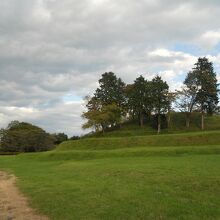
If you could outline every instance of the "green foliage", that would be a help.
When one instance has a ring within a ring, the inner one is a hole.
[[[159,135],[161,128],[161,114],[163,114],[167,112],[169,108],[170,104],[169,97],[169,87],[167,83],[160,78],[162,77],[156,76],[152,81],[152,91],[153,97],[152,95],[153,109],[154,112],[157,116],[157,130]]]
[[[78,136],[73,136],[68,139],[70,140],[79,140],[81,138]]]
[[[195,69],[194,67],[193,71],[189,72],[184,82],[187,87],[190,91],[194,91],[194,94],[196,94],[194,103],[196,103],[201,107],[201,111],[205,111],[211,114],[216,111],[215,110],[217,106],[218,102],[218,86],[217,81],[216,74],[214,71],[213,65],[212,63],[208,61],[208,59],[204,57],[205,58],[199,58],[197,63],[195,65]]]
[[[207,58],[199,58],[192,71],[189,72],[184,82],[184,85],[181,90],[174,92],[169,92],[169,87],[166,81],[163,81],[161,77],[157,76],[150,81],[148,81],[141,75],[135,80],[133,84],[125,85],[125,83],[112,72],[104,73],[99,81],[99,88],[97,88],[93,97],[88,97],[86,106],[88,110],[81,115],[88,121],[83,126],[84,129],[89,128],[94,128],[96,132],[104,131],[114,127],[123,121],[130,120],[138,120],[141,127],[143,127],[145,121],[153,123],[151,119],[156,114],[157,122],[157,133],[159,134],[162,128],[170,127],[171,123],[171,111],[175,109],[186,113],[185,126],[188,130],[190,126],[192,112],[198,111],[202,112],[201,128],[204,129],[204,112],[211,115],[219,110],[218,103],[218,85],[212,62],[211,64]],[[166,113],[166,121],[163,121],[163,124],[168,126],[161,126],[162,121],[161,116]],[[173,108],[173,104],[176,100],[176,108]]]
[[[125,95],[124,93],[125,83],[113,73],[111,72],[106,73],[102,74],[102,78],[99,81],[99,89],[98,87],[95,93],[95,97],[99,100],[102,105],[110,105],[114,103],[118,106],[122,108],[125,104]]]
[[[88,121],[83,125],[83,129],[93,128],[97,131],[103,130],[103,132],[110,127],[114,127],[121,123],[124,113],[125,101],[125,95],[124,91],[125,85],[120,78],[117,78],[114,73],[110,72],[108,73],[104,73],[99,81],[99,87],[96,91],[93,97],[86,97],[86,102],[87,100],[86,106],[88,110],[82,114],[82,117]]]
[[[143,76],[139,76],[134,82],[133,84],[127,86],[126,92],[127,96],[127,108],[129,113],[132,114],[132,117],[135,118],[137,117],[139,119],[139,123],[142,127],[143,126],[144,116],[145,115],[148,113],[148,115],[150,115],[152,110],[152,91],[151,82],[149,82],[146,80],[145,80]]]
[[[113,103],[114,104],[104,105],[99,109],[92,109],[88,111],[83,113],[82,117],[86,119],[87,119],[87,121],[83,126],[84,129],[88,128],[93,127],[97,130],[95,131],[99,131],[100,129],[101,128],[103,132],[109,127],[111,127],[115,126],[121,122],[121,108],[117,106],[117,105]]]
[[[32,125],[28,123],[15,121],[10,123],[7,128],[2,130],[1,133],[1,151],[10,152],[33,152],[49,150],[53,147],[54,142],[54,138],[49,134],[47,133],[42,129],[36,126]]]
[[[196,76],[197,82],[201,87],[198,92],[197,97],[197,102],[200,103],[202,111],[205,111],[210,114],[214,113],[218,103],[218,86],[217,82],[216,73],[214,72],[213,65],[211,62],[209,62],[207,58],[199,58],[197,63],[195,64],[196,66],[194,70]]]
[[[156,76],[152,81],[152,92],[153,96],[152,98],[154,107],[154,111],[157,115],[158,114],[166,113],[169,107],[169,101],[168,97],[169,91],[169,87],[167,83],[160,78],[162,77]]]
[[[52,135],[54,137],[55,141],[54,143],[57,144],[59,144],[63,142],[68,140],[68,136],[64,133],[56,133]]]
[[[194,105],[198,105],[198,108],[201,113],[201,128],[204,129],[204,113],[212,114],[216,112],[218,101],[218,91],[219,93],[217,81],[216,74],[214,71],[213,64],[205,57],[203,58],[199,58],[197,63],[195,64],[195,68],[191,71],[188,74],[184,82],[188,90],[192,95],[191,109]]]

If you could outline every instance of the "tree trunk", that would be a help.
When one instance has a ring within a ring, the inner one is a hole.
[[[140,113],[140,126],[143,127],[143,113]]]
[[[204,112],[202,110],[201,117],[201,129],[204,130]]]
[[[160,134],[161,128],[161,121],[160,114],[158,114],[158,127],[157,134]]]
[[[190,126],[190,113],[188,111],[186,114],[186,127],[189,128]]]
[[[167,124],[168,128],[170,128],[171,115],[169,111],[168,113]]]
[[[151,120],[151,111],[148,111],[147,116],[148,114],[148,121],[150,124]]]
[[[101,125],[102,129],[102,132],[104,135],[105,131],[105,127],[102,123]]]
[[[135,120],[135,114],[133,110],[132,113],[132,120]]]

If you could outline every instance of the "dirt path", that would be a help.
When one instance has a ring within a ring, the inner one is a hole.
[[[49,220],[47,217],[39,215],[31,208],[28,205],[27,199],[21,194],[15,185],[16,177],[12,175],[8,175],[7,173],[0,171],[0,220]]]

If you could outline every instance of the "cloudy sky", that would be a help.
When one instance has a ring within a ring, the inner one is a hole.
[[[220,12],[220,0],[103,0],[0,0],[0,127],[4,127],[10,120],[17,120],[30,122],[42,127],[50,132],[64,132],[70,135],[82,134],[81,128],[82,120],[80,116],[83,110],[83,97],[94,92],[101,74],[107,71],[113,71],[127,83],[131,82],[140,74],[150,79],[157,73],[167,80],[172,90],[179,87],[186,74],[193,66],[199,56],[206,56],[214,63],[216,72],[220,72],[220,23],[218,19]]]

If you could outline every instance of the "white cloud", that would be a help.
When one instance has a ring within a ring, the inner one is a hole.
[[[212,49],[217,45],[220,43],[220,29],[219,31],[215,31],[211,30],[212,31],[208,31],[203,34],[199,40],[200,45],[206,49]]]
[[[84,108],[83,101],[73,102],[66,102],[58,103],[52,107],[45,107],[44,109],[30,108],[10,106],[0,107],[0,118],[2,127],[6,127],[9,121],[14,120],[24,121],[28,122],[33,123],[52,133],[59,132],[64,132],[70,136],[75,135],[79,135],[85,132],[81,128],[82,122],[81,115]]]
[[[34,1],[24,0],[12,0],[8,1],[0,1],[0,120],[1,126],[14,119],[18,119],[32,122],[42,126],[50,131],[65,131],[69,134],[81,132],[81,120],[82,104],[73,102],[80,100],[87,94],[91,94],[97,86],[97,82],[101,74],[106,71],[115,71],[125,82],[130,83],[141,74],[150,79],[158,72],[173,88],[179,85],[186,72],[192,68],[197,58],[190,49],[186,52],[173,49],[177,43],[199,45],[209,50],[217,45],[220,39],[219,34],[220,26],[217,18],[220,13],[220,1],[216,0],[205,1],[201,0],[169,0],[165,1],[159,0],[152,1],[148,0],[84,0],[80,1],[74,0],[38,0]],[[219,50],[216,54],[211,53],[210,57],[219,71]],[[198,54],[202,56],[209,54]]]

